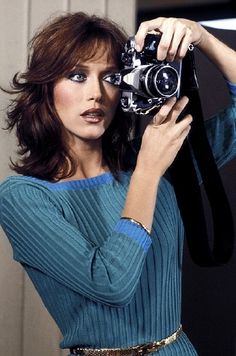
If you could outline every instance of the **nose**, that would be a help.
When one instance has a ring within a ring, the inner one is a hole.
[[[94,78],[91,82],[89,87],[88,90],[88,100],[92,100],[97,102],[101,102],[103,101],[103,97],[104,95],[103,90],[102,81],[97,78]]]

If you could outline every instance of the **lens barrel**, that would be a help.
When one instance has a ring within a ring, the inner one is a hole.
[[[148,65],[142,72],[140,77],[140,81],[141,87],[145,94],[151,97],[156,97],[160,96],[168,98],[174,95],[178,91],[179,85],[179,75],[176,69],[168,64],[162,64],[160,65]]]

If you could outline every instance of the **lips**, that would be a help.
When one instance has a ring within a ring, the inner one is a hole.
[[[86,121],[95,122],[99,122],[105,115],[104,111],[100,109],[96,109],[92,108],[93,109],[89,109],[83,112],[83,113],[80,115],[86,119]]]

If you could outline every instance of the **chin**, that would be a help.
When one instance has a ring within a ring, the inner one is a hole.
[[[102,137],[105,131],[102,131],[104,132],[97,134],[99,133],[95,134],[85,135],[83,137],[79,137],[79,139],[85,142],[94,141],[100,140]]]
[[[83,132],[70,132],[70,136],[72,144],[73,146],[73,141],[75,144],[76,140],[78,143],[79,141],[83,142],[96,141],[101,139],[104,134],[106,130],[104,128],[102,129],[94,128],[91,130],[87,130]]]

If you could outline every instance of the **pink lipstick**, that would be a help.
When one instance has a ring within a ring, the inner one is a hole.
[[[87,121],[97,123],[95,122],[100,122],[102,118],[103,118],[105,114],[103,110],[94,108],[92,108],[85,111],[81,114],[86,120]]]

